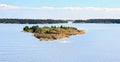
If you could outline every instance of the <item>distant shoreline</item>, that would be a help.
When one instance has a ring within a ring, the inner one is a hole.
[[[120,24],[120,23],[35,23],[38,24]],[[20,23],[0,23],[1,24],[7,24],[5,25],[10,24],[22,24]]]
[[[95,19],[81,20],[61,20],[47,19],[0,19],[0,24],[52,24],[65,23],[71,23],[69,24],[74,23],[80,23],[84,24],[85,23],[89,23],[102,24],[119,24],[120,23],[120,19]]]

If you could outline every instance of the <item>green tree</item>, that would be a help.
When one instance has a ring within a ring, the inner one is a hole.
[[[28,32],[30,28],[27,26],[26,25],[23,29],[23,30]]]
[[[39,27],[38,24],[37,26],[33,26],[29,29],[34,30],[31,32],[35,32]]]

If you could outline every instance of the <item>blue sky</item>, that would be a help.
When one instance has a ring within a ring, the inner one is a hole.
[[[94,7],[92,6],[97,7],[120,7],[120,0],[0,0],[0,3],[5,4],[13,5],[22,6],[30,6],[34,7],[45,6],[51,6],[58,7],[73,6],[88,7],[88,6],[92,7],[90,6]]]
[[[45,19],[82,19],[99,18],[113,18],[118,19],[120,16],[120,0],[0,0],[0,18],[28,18]]]

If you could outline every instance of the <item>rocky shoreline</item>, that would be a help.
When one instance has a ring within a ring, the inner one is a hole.
[[[73,27],[68,27],[62,26],[58,27],[54,26],[48,27],[41,27],[35,26],[29,27],[27,26],[22,29],[26,32],[30,32],[34,34],[34,36],[42,41],[43,40],[55,40],[60,39],[71,36],[72,35],[83,34],[86,33],[82,30],[78,30],[77,28]]]

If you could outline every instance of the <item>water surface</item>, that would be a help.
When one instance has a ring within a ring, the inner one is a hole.
[[[120,62],[120,36],[120,25],[118,24],[0,24],[0,62]],[[62,25],[76,27],[79,29],[85,30],[86,34],[81,35],[77,35],[71,36],[68,38],[46,42],[46,41],[41,42],[40,40],[36,38],[30,33],[21,32],[24,26],[27,26],[25,25],[34,26],[32,25],[46,26],[58,26]]]

